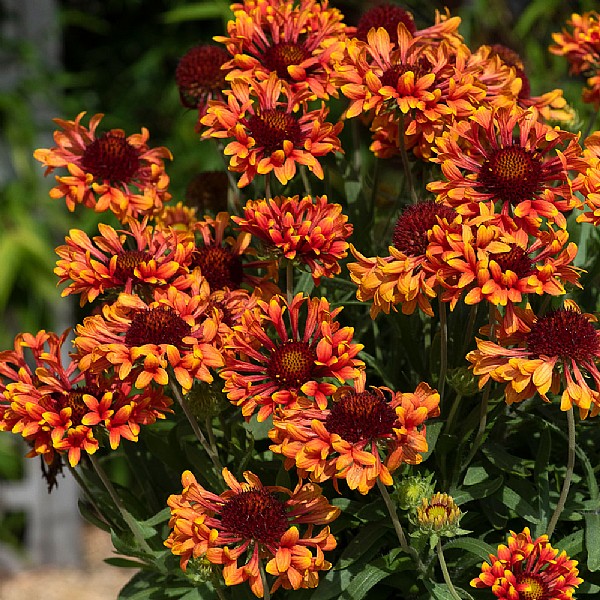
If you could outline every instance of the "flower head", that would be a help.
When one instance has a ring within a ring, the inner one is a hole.
[[[342,383],[358,376],[358,370],[363,364],[356,356],[363,346],[352,341],[353,329],[349,327],[341,327],[335,318],[341,309],[331,310],[325,298],[310,298],[298,293],[289,304],[282,296],[274,296],[268,303],[259,299],[257,308],[243,313],[241,324],[236,327],[225,348],[225,367],[219,374],[225,381],[225,390],[231,403],[242,407],[242,413],[248,420],[258,406],[258,420],[263,422],[276,406],[292,404],[300,395],[312,397],[321,408],[327,405],[327,398],[337,387],[329,381],[332,377]]]
[[[471,586],[478,588],[491,588],[495,597],[505,600],[514,600],[522,598],[528,600],[572,600],[575,589],[584,581],[578,577],[577,561],[571,560],[564,551],[560,552],[551,546],[547,535],[543,535],[536,539],[532,539],[529,528],[525,527],[519,535],[511,531],[508,540],[508,545],[499,545],[497,556],[490,554],[489,561],[482,564],[482,571],[479,576],[471,581]]]
[[[169,497],[168,503],[171,510],[170,526],[173,530],[164,544],[180,558],[181,568],[186,571],[191,560],[202,558],[216,565],[223,565],[222,575],[227,586],[232,586],[247,581],[256,597],[263,597],[264,591],[258,562],[267,559],[266,572],[276,578],[271,591],[281,587],[288,589],[313,588],[318,584],[319,571],[327,570],[332,566],[325,558],[323,552],[336,548],[336,542],[327,526],[315,533],[314,526],[330,524],[339,514],[339,509],[332,506],[321,494],[321,489],[313,483],[299,484],[293,491],[279,486],[264,486],[256,475],[248,471],[244,473],[245,482],[239,483],[227,469],[223,469],[223,476],[229,488],[219,496],[203,488],[189,470],[182,474],[183,493]]]
[[[379,479],[384,485],[393,485],[391,474],[402,464],[419,464],[422,459],[421,453],[427,450],[424,421],[439,414],[439,394],[422,382],[413,393],[397,393],[385,387],[376,387],[365,389],[363,376],[352,387],[339,388],[326,408],[320,409],[302,405],[278,410],[274,416],[273,428],[269,434],[273,444],[270,449],[285,456],[287,468],[296,467],[301,477],[307,476],[317,483],[332,478],[336,487],[339,479],[345,479],[349,487],[366,495]]]
[[[167,190],[169,179],[164,170],[164,159],[171,159],[171,153],[166,147],[151,148],[146,144],[150,134],[144,127],[141,133],[128,136],[120,129],[113,129],[100,135],[95,132],[103,116],[99,113],[91,118],[88,127],[80,124],[85,112],[81,112],[74,121],[54,120],[63,129],[54,132],[56,146],[50,149],[37,149],[33,156],[46,167],[46,176],[58,168],[66,168],[69,174],[56,176],[58,185],[49,192],[52,198],[65,198],[69,210],[73,211],[78,203],[100,212],[111,211],[122,221],[129,217],[152,214],[159,211],[170,196]]]
[[[201,123],[208,128],[203,132],[202,137],[233,138],[223,152],[231,157],[229,167],[230,171],[243,173],[238,183],[240,188],[249,184],[257,174],[262,175],[273,172],[283,186],[296,175],[296,164],[305,165],[318,177],[322,179],[324,175],[318,158],[333,152],[342,151],[338,135],[343,127],[343,123],[332,124],[325,120],[329,112],[323,103],[319,109],[305,111],[298,115],[295,109],[311,92],[294,92],[274,73],[265,81],[249,83],[240,79],[233,81],[230,90],[226,90],[227,102],[212,101]]]
[[[449,536],[456,535],[459,529],[459,524],[462,514],[460,509],[452,497],[445,493],[441,493],[437,492],[430,497],[422,497],[420,506],[416,508],[416,520],[421,530],[427,532]]]
[[[267,250],[274,250],[276,255],[282,256],[289,260],[307,265],[311,271],[315,284],[319,284],[321,277],[331,277],[341,272],[339,261],[347,255],[348,244],[345,240],[352,234],[352,225],[347,223],[348,217],[343,215],[341,205],[328,203],[327,196],[318,196],[313,200],[312,196],[298,197],[278,197],[266,200],[249,200],[246,204],[243,217],[232,217],[242,231],[250,233],[265,243]]]

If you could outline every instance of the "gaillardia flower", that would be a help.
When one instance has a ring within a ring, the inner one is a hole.
[[[421,531],[442,536],[455,536],[459,531],[459,525],[462,514],[460,509],[452,497],[445,493],[438,492],[429,497],[422,497],[420,506],[416,507],[416,521]]]
[[[201,119],[201,123],[208,128],[202,134],[202,138],[234,138],[224,149],[225,155],[231,156],[229,170],[242,174],[237,187],[245,187],[258,175],[265,175],[272,172],[283,185],[295,176],[298,164],[304,165],[320,179],[325,175],[318,159],[332,152],[341,151],[341,145],[338,136],[343,127],[343,122],[332,124],[325,120],[329,111],[322,102],[320,109],[297,113],[296,109],[310,95],[310,91],[294,92],[274,73],[265,81],[249,83],[240,79],[233,81],[230,90],[226,90],[227,102],[212,101],[205,116]]]
[[[348,219],[342,212],[341,205],[328,203],[327,196],[318,196],[313,200],[312,196],[298,197],[277,197],[271,199],[257,200],[249,200],[244,207],[244,217],[231,217],[242,231],[249,232],[264,243],[267,250],[274,250],[275,256],[282,256],[289,260],[307,265],[311,271],[315,285],[319,284],[321,277],[332,277],[341,271],[339,261],[347,255],[348,244],[345,240],[352,234],[353,226],[347,223]]]
[[[558,394],[562,388],[561,410],[567,411],[574,405],[578,406],[581,418],[586,418],[589,412],[593,417],[600,412],[600,372],[597,367],[600,356],[600,332],[593,324],[597,319],[592,315],[582,313],[577,305],[571,300],[565,300],[563,308],[554,309],[541,316],[536,316],[528,305],[525,309],[515,306],[514,311],[519,330],[514,331],[513,320],[509,320],[509,328],[503,319],[494,328],[498,342],[476,339],[478,348],[467,355],[467,359],[472,363],[473,373],[480,378],[479,383],[481,388],[490,378],[505,385],[505,398],[508,405],[533,397],[536,393],[549,403],[548,393]]]
[[[136,388],[145,388],[153,382],[164,387],[173,376],[168,373],[170,369],[185,392],[191,388],[195,379],[207,382],[213,381],[212,369],[222,366],[223,362],[220,350],[219,327],[218,317],[215,311],[209,312],[209,285],[196,273],[196,283],[184,292],[172,286],[164,290],[154,289],[153,300],[146,302],[137,295],[122,293],[114,304],[103,306],[102,313],[85,318],[83,324],[77,326],[77,336],[74,341],[78,354],[80,370],[99,373],[112,368],[121,380],[133,381]]]
[[[554,223],[563,229],[566,225],[566,214],[579,205],[567,173],[576,168],[581,151],[576,135],[542,124],[535,109],[502,108],[497,110],[482,107],[468,120],[456,122],[446,134],[436,140],[437,156],[433,162],[440,162],[445,181],[431,182],[426,188],[437,195],[437,200],[455,208],[461,214],[467,216],[479,215],[480,203],[493,202],[501,214],[514,220],[517,226],[534,235],[540,228],[544,217],[550,225]]]
[[[152,423],[158,418],[163,418],[171,402],[160,390],[152,388],[131,394],[133,386],[103,377],[91,377],[77,370],[77,362],[72,360],[64,367],[60,354],[68,332],[60,336],[51,332],[40,331],[36,335],[22,334],[16,336],[14,350],[0,352],[0,375],[6,379],[0,386],[5,395],[0,400],[0,430],[20,434],[32,448],[27,457],[41,455],[49,466],[56,461],[58,456],[66,455],[71,466],[79,463],[82,451],[92,455],[99,447],[99,431],[107,432],[112,450],[116,449],[123,438],[137,442],[140,425]]]
[[[289,304],[282,296],[275,296],[268,302],[258,300],[256,308],[243,313],[241,324],[233,327],[233,333],[225,346],[225,365],[219,374],[225,381],[224,389],[230,401],[241,408],[243,416],[248,420],[259,406],[258,421],[264,421],[277,405],[290,405],[301,395],[313,398],[321,410],[327,406],[327,396],[335,391],[336,385],[331,382],[332,378],[342,383],[357,377],[363,362],[356,357],[363,346],[352,341],[353,327],[341,327],[335,318],[342,308],[331,310],[325,298],[310,298],[298,293]]]
[[[147,144],[149,136],[148,129],[142,128],[142,133],[126,136],[121,129],[113,129],[100,135],[95,132],[103,116],[98,113],[90,119],[88,129],[80,123],[86,112],[81,112],[74,121],[54,120],[62,129],[54,132],[56,146],[50,149],[37,149],[33,156],[46,167],[46,176],[58,168],[66,168],[69,175],[56,175],[58,185],[49,192],[52,198],[65,198],[68,209],[73,211],[78,203],[99,212],[111,211],[122,221],[129,217],[152,214],[159,211],[170,196],[167,190],[169,179],[165,172],[164,159],[172,159],[170,151],[164,147],[150,148]]]
[[[268,433],[272,441],[271,450],[284,456],[286,468],[296,467],[300,476],[319,482],[332,478],[337,490],[338,479],[345,479],[349,487],[366,495],[378,480],[385,485],[393,485],[392,473],[402,464],[419,464],[422,459],[421,453],[427,451],[425,420],[439,415],[439,394],[422,382],[413,393],[398,393],[384,387],[365,388],[364,377],[360,377],[354,387],[343,386],[333,394],[333,401],[323,410],[303,403],[301,399],[295,407],[278,409],[274,414],[273,429]]]
[[[263,597],[265,591],[261,577],[259,563],[266,559],[266,572],[276,578],[270,591],[281,587],[288,589],[313,588],[318,585],[319,571],[331,569],[331,564],[325,560],[324,552],[336,548],[336,541],[327,526],[314,533],[314,525],[327,525],[338,517],[340,510],[331,505],[321,493],[321,489],[313,483],[299,484],[293,491],[279,486],[264,486],[256,475],[248,471],[244,473],[245,482],[240,483],[225,467],[223,476],[229,489],[218,495],[207,490],[198,483],[192,473],[187,471],[182,474],[183,493],[169,496],[168,502],[171,512],[169,526],[173,529],[165,543],[173,554],[180,557],[181,568],[185,571],[191,560],[203,558],[216,565],[223,565],[222,574],[226,585],[231,586],[247,581],[256,597]]]
[[[511,531],[508,540],[508,546],[501,544],[496,555],[489,554],[489,562],[482,563],[482,571],[479,576],[471,581],[471,586],[477,588],[491,588],[493,595],[502,600],[572,600],[574,591],[584,581],[578,577],[577,561],[569,559],[565,551],[560,552],[551,546],[547,534],[532,540],[529,528],[525,527],[519,535]]]

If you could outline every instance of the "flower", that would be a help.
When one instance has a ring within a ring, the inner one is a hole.
[[[393,485],[392,473],[402,464],[419,464],[422,459],[421,453],[427,451],[425,420],[439,415],[439,394],[424,383],[419,384],[414,393],[395,392],[385,387],[371,387],[366,391],[364,377],[360,377],[353,387],[345,386],[338,389],[333,396],[333,402],[325,409],[302,405],[300,400],[297,407],[279,409],[274,413],[273,428],[268,434],[272,441],[271,450],[284,456],[286,468],[296,467],[300,477],[309,477],[318,483],[333,477],[336,488],[338,479],[345,479],[349,487],[366,495],[378,480],[385,485]]]
[[[223,99],[223,91],[227,86],[225,79],[227,71],[223,67],[229,58],[228,53],[219,46],[208,44],[201,44],[193,47],[181,57],[176,67],[175,78],[179,90],[180,100],[184,107],[198,109],[200,118],[205,115],[209,99]]]
[[[164,387],[171,379],[166,369],[170,369],[185,392],[191,388],[195,379],[211,383],[214,378],[209,369],[222,366],[223,362],[220,349],[222,342],[219,338],[219,324],[216,312],[208,313],[209,291],[208,285],[196,271],[195,281],[189,290],[183,291],[171,286],[164,290],[154,289],[153,299],[147,303],[137,295],[122,293],[114,304],[104,306],[101,314],[86,317],[82,325],[78,325],[74,344],[77,349],[80,370],[98,373],[113,368],[120,380],[134,381],[135,388],[145,388],[153,382]]]
[[[312,483],[298,484],[293,491],[279,486],[264,486],[256,475],[248,471],[244,472],[245,483],[239,483],[226,467],[222,473],[229,489],[218,496],[201,486],[190,471],[185,471],[182,476],[183,493],[169,496],[168,502],[171,512],[169,525],[172,530],[165,544],[173,554],[180,557],[181,568],[185,571],[190,560],[204,558],[213,564],[222,565],[225,584],[229,586],[247,581],[256,597],[263,597],[264,590],[258,562],[267,559],[266,572],[276,578],[270,592],[280,587],[288,589],[313,588],[318,584],[318,572],[332,567],[322,553],[336,548],[336,542],[328,527],[314,533],[314,525],[327,525],[338,517],[340,510],[332,506],[321,493],[321,488]],[[308,526],[302,535],[303,526]]]
[[[334,62],[342,56],[345,27],[342,14],[337,8],[330,8],[327,0],[302,0],[297,3],[291,0],[281,0],[266,8],[266,3],[245,2],[235,6],[234,20],[230,20],[227,27],[228,36],[216,36],[214,40],[224,44],[232,58],[225,66],[232,71],[227,76],[228,81],[238,79],[264,81],[274,74],[289,84],[292,93],[310,91],[310,99],[328,99],[329,95],[338,96],[330,77]]]
[[[369,31],[373,28],[377,29],[380,27],[384,27],[394,42],[398,42],[392,38],[397,35],[397,27],[399,22],[402,22],[410,34],[414,36],[417,30],[414,21],[413,15],[396,4],[383,3],[366,10],[361,16],[357,25],[355,35],[358,39],[366,42]]]
[[[348,244],[345,240],[352,234],[353,226],[347,223],[348,217],[342,214],[342,205],[328,203],[327,196],[305,196],[300,201],[299,196],[289,197],[278,196],[274,198],[261,200],[250,200],[245,204],[243,217],[231,217],[241,230],[250,233],[267,244],[267,249],[275,249],[277,255],[282,256],[291,261],[307,265],[311,271],[315,285],[319,284],[321,277],[332,277],[341,272],[339,261],[347,255]]]
[[[112,211],[122,222],[127,218],[158,212],[170,197],[167,190],[169,181],[164,168],[164,159],[172,159],[170,151],[164,147],[151,148],[146,144],[149,137],[148,129],[142,128],[141,133],[126,137],[121,129],[113,129],[101,135],[97,135],[96,129],[104,115],[96,114],[90,120],[88,129],[80,123],[86,112],[80,112],[74,121],[54,120],[62,129],[54,132],[55,147],[48,149],[37,149],[33,156],[46,167],[45,175],[51,174],[56,168],[67,168],[69,175],[56,176],[58,185],[49,192],[52,198],[65,198],[68,209],[73,212],[76,205],[81,204],[98,212]]]
[[[21,434],[32,448],[27,457],[41,455],[48,465],[55,463],[58,456],[66,455],[72,467],[80,462],[82,451],[92,455],[99,447],[99,431],[108,431],[110,445],[113,450],[119,446],[121,438],[137,441],[141,425],[152,423],[158,418],[164,418],[172,401],[159,390],[152,388],[132,394],[132,386],[104,377],[90,377],[78,370],[76,361],[72,360],[64,366],[60,354],[69,331],[60,336],[42,330],[35,335],[19,334],[15,339],[14,350],[0,352],[0,374],[8,380],[2,386],[4,397],[0,402],[0,430]],[[25,348],[32,355],[33,366],[25,353]]]
[[[179,276],[188,272],[186,266],[190,264],[194,245],[193,241],[168,230],[156,230],[147,224],[147,218],[142,223],[131,219],[127,223],[129,229],[116,231],[108,225],[100,223],[98,227],[101,235],[94,237],[92,241],[84,231],[72,228],[65,240],[66,244],[55,249],[59,257],[54,273],[60,278],[59,284],[68,281],[72,282],[63,290],[62,295],[79,294],[81,307],[87,302],[91,302],[107,291],[117,288],[130,294],[142,286],[165,286]]]
[[[517,226],[534,235],[541,228],[542,218],[563,228],[567,225],[565,214],[579,205],[568,177],[569,170],[576,168],[581,149],[574,134],[551,128],[538,120],[538,112],[533,108],[526,111],[515,108],[492,109],[481,106],[469,120],[456,122],[448,132],[436,141],[437,158],[431,160],[440,163],[445,180],[429,183],[427,189],[437,195],[437,201],[447,203],[463,215],[472,216],[479,214],[480,203],[491,202],[497,205],[502,215],[513,219]]]
[[[481,387],[490,379],[505,384],[505,398],[508,405],[533,397],[537,393],[548,403],[548,391],[557,394],[563,388],[560,409],[565,411],[576,405],[579,409],[581,418],[586,418],[589,412],[593,417],[600,412],[600,372],[597,365],[600,354],[600,334],[593,324],[597,319],[592,315],[582,313],[576,303],[566,299],[562,308],[552,310],[541,316],[536,316],[528,305],[524,310],[515,305],[514,310],[519,329],[514,332],[513,319],[508,319],[509,328],[502,320],[494,329],[498,343],[476,338],[477,349],[466,355]]]
[[[580,190],[584,197],[584,212],[578,215],[577,222],[590,223],[596,226],[600,225],[600,132],[596,132],[585,139],[582,159],[578,177],[579,185]]]
[[[493,595],[500,599],[513,600],[520,598],[546,600],[571,600],[575,589],[584,581],[578,577],[577,562],[568,558],[565,551],[560,552],[551,546],[547,534],[532,540],[529,528],[525,527],[521,533],[516,534],[511,530],[508,539],[508,546],[499,545],[497,555],[489,554],[489,562],[482,563],[482,571],[479,576],[471,581],[471,586],[478,588],[492,588]]]
[[[421,530],[425,532],[435,533],[439,535],[452,536],[457,534],[459,529],[459,524],[462,514],[460,509],[452,497],[445,493],[438,492],[429,498],[423,497],[421,503],[416,510],[416,520]]]
[[[273,172],[279,181],[284,185],[296,175],[296,164],[304,165],[320,179],[325,177],[318,158],[332,152],[341,151],[341,145],[338,136],[344,126],[341,121],[334,125],[325,121],[329,111],[322,102],[320,109],[303,111],[298,117],[296,108],[311,92],[294,92],[274,73],[265,81],[249,83],[239,79],[232,82],[231,89],[225,91],[227,102],[212,101],[206,114],[200,122],[208,128],[202,134],[202,138],[234,138],[224,149],[225,155],[231,156],[229,170],[243,174],[238,182],[240,188],[247,186],[257,174],[262,175]]]
[[[258,406],[258,420],[263,421],[271,414],[275,406],[292,404],[300,394],[313,398],[320,408],[327,406],[327,398],[337,387],[328,381],[333,378],[342,383],[358,376],[358,370],[364,363],[355,357],[363,346],[352,341],[353,327],[341,327],[335,319],[341,308],[331,310],[325,298],[310,298],[299,293],[289,303],[281,296],[275,296],[268,302],[258,299],[256,309],[246,311],[243,315],[241,324],[233,328],[233,333],[225,347],[225,365],[219,374],[225,381],[224,389],[230,401],[237,406],[241,406],[243,415],[248,421]],[[285,320],[290,322],[290,332]]]
[[[412,314],[417,306],[426,314],[433,316],[430,299],[436,296],[436,289],[439,285],[435,270],[427,270],[429,235],[434,227],[440,227],[442,231],[461,231],[460,218],[452,208],[431,202],[424,201],[405,208],[396,223],[391,244],[388,248],[389,255],[385,257],[365,257],[351,244],[350,248],[352,253],[359,262],[347,264],[352,281],[358,285],[357,298],[361,301],[373,301],[370,312],[373,319],[382,311],[387,314],[399,304],[404,314]]]

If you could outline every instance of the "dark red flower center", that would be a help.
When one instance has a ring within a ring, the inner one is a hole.
[[[515,273],[519,279],[523,278],[532,273],[533,262],[531,260],[527,252],[518,246],[513,245],[510,251],[493,255],[492,259],[496,261],[504,273],[509,270]]]
[[[385,71],[381,77],[381,82],[382,86],[390,86],[397,89],[399,79],[406,73],[412,71],[416,80],[431,70],[431,64],[425,57],[421,57],[416,63],[411,65],[399,64],[394,65]]]
[[[519,99],[530,99],[531,89],[529,79],[523,70],[517,67],[516,70],[516,76],[521,79],[522,83],[521,89],[519,93]]]
[[[600,341],[597,331],[588,319],[582,314],[574,310],[566,309],[558,309],[549,312],[534,323],[526,338],[527,350],[536,356],[559,357],[563,359],[569,359],[579,362],[587,362],[600,355]]]
[[[152,257],[148,252],[133,250],[127,250],[118,255],[117,254],[116,266],[114,274],[115,278],[124,283],[124,282],[135,277],[134,271],[141,263],[149,261]]]
[[[131,145],[124,136],[109,132],[97,138],[86,147],[81,159],[81,168],[85,171],[90,173],[96,178],[103,181],[107,181],[113,184],[120,183],[129,183],[137,174],[140,167],[139,151]]]
[[[526,200],[531,200],[540,190],[542,179],[542,162],[536,153],[516,145],[494,150],[482,165],[478,180],[486,192],[495,196],[498,201],[508,202],[514,206]]]
[[[270,358],[267,370],[269,377],[283,388],[299,388],[310,379],[317,359],[316,353],[306,342],[300,341],[288,341],[275,349]]]
[[[397,5],[386,3],[375,7],[366,11],[361,17],[357,25],[356,36],[359,39],[366,42],[368,33],[371,28],[376,28],[382,27],[386,29],[390,37],[390,40],[397,43],[397,27],[400,22],[404,24],[409,32],[414,35],[416,31],[416,27],[412,15]]]
[[[506,65],[517,67],[521,69],[523,65],[522,59],[518,53],[510,48],[501,44],[495,44],[491,46],[492,55],[497,55]]]
[[[212,94],[220,94],[226,87],[225,75],[226,71],[220,68],[230,57],[227,51],[220,47],[207,44],[194,47],[181,58],[176,68],[175,79],[180,92],[181,103],[188,108],[196,108],[199,102]]]
[[[243,265],[239,256],[234,254],[228,249],[218,246],[207,246],[196,250],[193,254],[192,267],[200,267],[203,276],[207,279],[212,291],[226,288],[233,289],[239,289],[243,279]]]
[[[269,47],[263,55],[264,64],[268,69],[277,73],[278,77],[285,80],[289,80],[290,76],[287,67],[290,66],[298,65],[310,57],[311,53],[301,44],[289,42],[281,42]]]
[[[548,595],[549,591],[541,575],[537,573],[523,573],[516,576],[516,581],[518,585],[527,585],[526,589],[518,591],[519,599],[526,600],[547,600],[552,596]]]
[[[71,408],[71,421],[73,426],[77,426],[81,424],[83,418],[90,410],[83,400],[84,393],[97,397],[99,392],[98,388],[90,386],[83,386],[78,388],[73,388],[67,393],[54,392],[51,395],[57,404],[57,409],[60,410],[67,408]]]
[[[263,489],[253,489],[236,494],[228,499],[221,510],[221,523],[225,531],[246,540],[254,540],[260,543],[269,544],[278,544],[289,527],[289,523],[284,504],[275,497],[270,491]]]
[[[125,344],[129,347],[137,347],[149,344],[161,345],[167,344],[182,348],[183,344],[182,339],[191,334],[191,327],[173,308],[161,305],[155,308],[135,311],[131,323],[125,337]]]
[[[291,141],[294,147],[300,147],[303,136],[300,125],[296,118],[292,115],[276,109],[267,109],[258,114],[251,116],[247,122],[247,126],[250,131],[251,136],[255,139],[256,145],[264,147],[264,154],[271,154],[283,148],[283,142],[286,140]]]
[[[350,443],[354,443],[388,437],[393,434],[393,429],[397,422],[396,412],[381,395],[366,392],[350,393],[334,403],[324,424],[328,432],[337,434],[343,439]]]
[[[456,211],[445,205],[427,201],[418,203],[407,207],[397,220],[392,237],[392,243],[395,248],[408,256],[424,256],[428,245],[428,233],[438,222],[438,218],[445,219],[450,223],[456,216]]]

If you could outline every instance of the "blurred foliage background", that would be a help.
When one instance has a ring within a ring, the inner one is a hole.
[[[213,35],[222,34],[231,15],[228,0],[191,2],[182,0],[63,0],[52,2],[29,0],[17,2],[0,1],[0,57],[4,66],[0,71],[0,264],[0,349],[10,348],[15,333],[43,329],[59,331],[73,324],[76,307],[70,299],[61,299],[53,271],[56,259],[54,251],[70,227],[83,228],[93,235],[99,218],[85,210],[71,216],[62,202],[49,199],[47,193],[52,182],[43,178],[43,170],[31,155],[35,148],[52,146],[53,116],[71,120],[81,111],[105,113],[102,129],[118,127],[130,134],[149,128],[151,146],[165,145],[173,152],[174,162],[168,166],[174,203],[183,199],[188,183],[199,170],[224,169],[223,159],[210,142],[200,142],[194,128],[196,113],[181,106],[173,75],[179,58],[195,44],[210,42]],[[580,102],[582,81],[569,76],[566,60],[548,53],[552,32],[560,31],[572,13],[598,9],[597,0],[481,0],[437,2],[410,0],[400,5],[414,13],[419,28],[431,25],[436,8],[462,17],[461,31],[472,50],[483,44],[500,43],[518,52],[524,60],[534,96],[559,87],[579,116],[578,126],[584,128],[593,116],[592,109]],[[0,436],[0,480],[20,477],[20,451],[15,451],[12,436]],[[356,0],[331,0],[330,4],[341,9],[348,24],[355,25],[362,11],[379,3]],[[586,252],[587,281],[598,281],[600,252]],[[38,29],[21,31],[23,11],[28,11]],[[590,291],[588,310],[596,310],[596,294]],[[14,535],[4,522],[5,541],[14,541]]]

